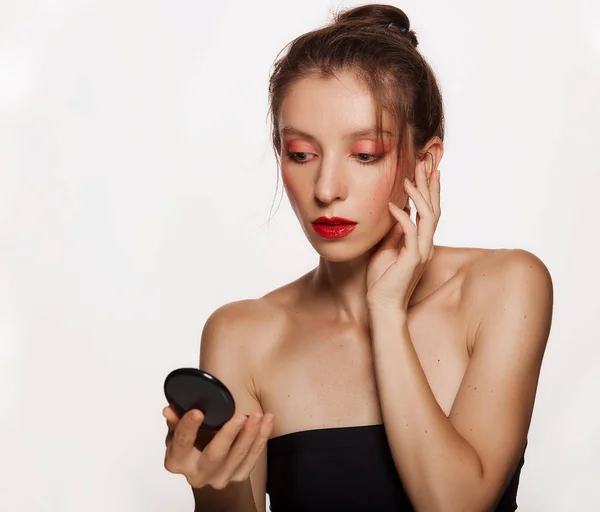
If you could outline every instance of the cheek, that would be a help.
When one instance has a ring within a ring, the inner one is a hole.
[[[389,174],[380,180],[378,182],[374,187],[372,197],[373,207],[379,210],[388,210],[387,204],[390,200],[394,201],[397,194],[393,193],[394,181],[394,175],[390,172]],[[398,187],[396,182],[396,184],[396,190]]]
[[[282,164],[281,169],[282,181],[287,194],[289,199],[292,204],[296,204],[296,198],[298,190],[297,191],[298,187],[294,179],[293,173],[288,171],[287,167]]]

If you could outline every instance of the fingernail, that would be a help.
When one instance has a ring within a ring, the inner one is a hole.
[[[412,187],[412,183],[406,178],[404,179],[405,185],[406,185],[410,187]]]

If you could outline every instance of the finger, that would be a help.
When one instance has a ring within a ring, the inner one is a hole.
[[[433,221],[435,216],[433,210],[431,206],[423,196],[414,184],[409,180],[405,178],[405,191],[413,201],[415,205],[419,221],[417,225],[419,228],[419,222],[424,219],[429,221]]]
[[[187,412],[175,426],[173,436],[168,448],[169,455],[175,459],[183,459],[193,452],[196,438],[198,434],[198,430],[204,419],[204,414],[200,411],[195,409]]]
[[[263,417],[262,413],[254,412],[248,419],[245,424],[243,429],[235,440],[228,454],[224,467],[224,472],[229,479],[233,475],[240,465],[246,458],[260,430],[261,424]]]
[[[416,187],[409,181],[405,179],[405,188],[407,192],[413,200],[417,209],[418,243],[422,262],[427,260],[430,255],[433,237],[435,230],[437,220],[432,208],[418,191],[416,191]]]
[[[390,202],[389,204],[391,213],[400,225],[404,233],[404,246],[409,253],[416,259],[420,259],[418,239],[418,233],[417,226],[413,223],[408,214]]]
[[[419,191],[429,206],[431,207],[431,201],[429,185],[428,179],[425,168],[425,165],[418,165],[415,174],[415,181],[417,190]]]
[[[404,234],[404,233],[400,224],[395,221],[393,225],[380,243],[379,248],[380,251],[391,250],[396,251]]]
[[[431,196],[431,202],[436,219],[439,220],[441,212],[440,199],[440,191],[441,187],[440,182],[440,170],[438,169],[432,173],[432,178],[430,182]]]
[[[163,409],[162,413],[166,420],[171,423],[176,424],[178,423],[180,419],[176,412],[175,412],[171,406],[168,406]]]
[[[168,448],[174,435],[175,428],[180,419],[171,406],[167,406],[162,411],[163,415],[166,419],[168,430],[167,434],[165,438],[165,444],[167,448]]]
[[[174,428],[171,428],[171,426],[169,426],[169,429],[165,437],[165,445],[167,448],[167,452],[170,452],[169,448],[174,434]]]
[[[260,425],[258,434],[255,438],[251,447],[247,455],[238,467],[232,476],[232,479],[238,481],[245,480],[250,474],[254,468],[259,457],[265,448],[272,431],[274,422],[272,414],[265,414]]]
[[[173,423],[167,420],[167,424],[168,430],[165,439],[165,443],[167,447],[168,448],[172,439],[174,435],[176,424]]]
[[[433,216],[433,210],[430,204],[417,187],[414,183],[407,179],[405,179],[404,183],[404,187],[406,192],[415,205],[417,212],[421,218],[426,218],[429,216]]]
[[[237,436],[246,423],[248,416],[242,414],[238,414],[231,419],[219,430],[208,444],[202,453],[211,461],[219,461],[226,458]]]
[[[419,238],[420,250],[424,261],[430,260],[433,255],[433,239],[440,215],[440,174],[438,170],[432,172],[429,187],[431,194],[431,205],[433,217],[426,222],[422,226],[418,224],[419,228]]]

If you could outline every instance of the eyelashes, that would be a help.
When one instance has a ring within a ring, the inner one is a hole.
[[[309,153],[301,152],[297,152],[287,151],[287,157],[297,163],[306,163],[305,159],[308,154]]]
[[[361,165],[370,165],[376,163],[382,159],[385,153],[355,153],[351,156]],[[307,164],[313,160],[310,156],[315,156],[311,153],[305,152],[297,152],[287,151],[287,156],[294,162],[301,165]]]
[[[359,163],[363,165],[367,165],[375,163],[382,159],[384,155],[383,153],[356,153],[354,155]],[[364,160],[361,158],[365,157],[368,159]]]
[[[302,165],[310,162],[313,159],[309,159],[309,156],[313,154],[305,152],[297,152],[287,151],[288,158],[294,162]]]

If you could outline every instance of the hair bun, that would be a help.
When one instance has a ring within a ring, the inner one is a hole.
[[[403,11],[396,7],[390,5],[378,4],[368,4],[344,11],[338,14],[335,18],[334,23],[355,23],[359,22],[361,25],[376,26],[392,30],[396,30],[404,36],[408,38],[414,47],[418,47],[418,40],[414,31],[410,29],[410,21],[407,15]]]

